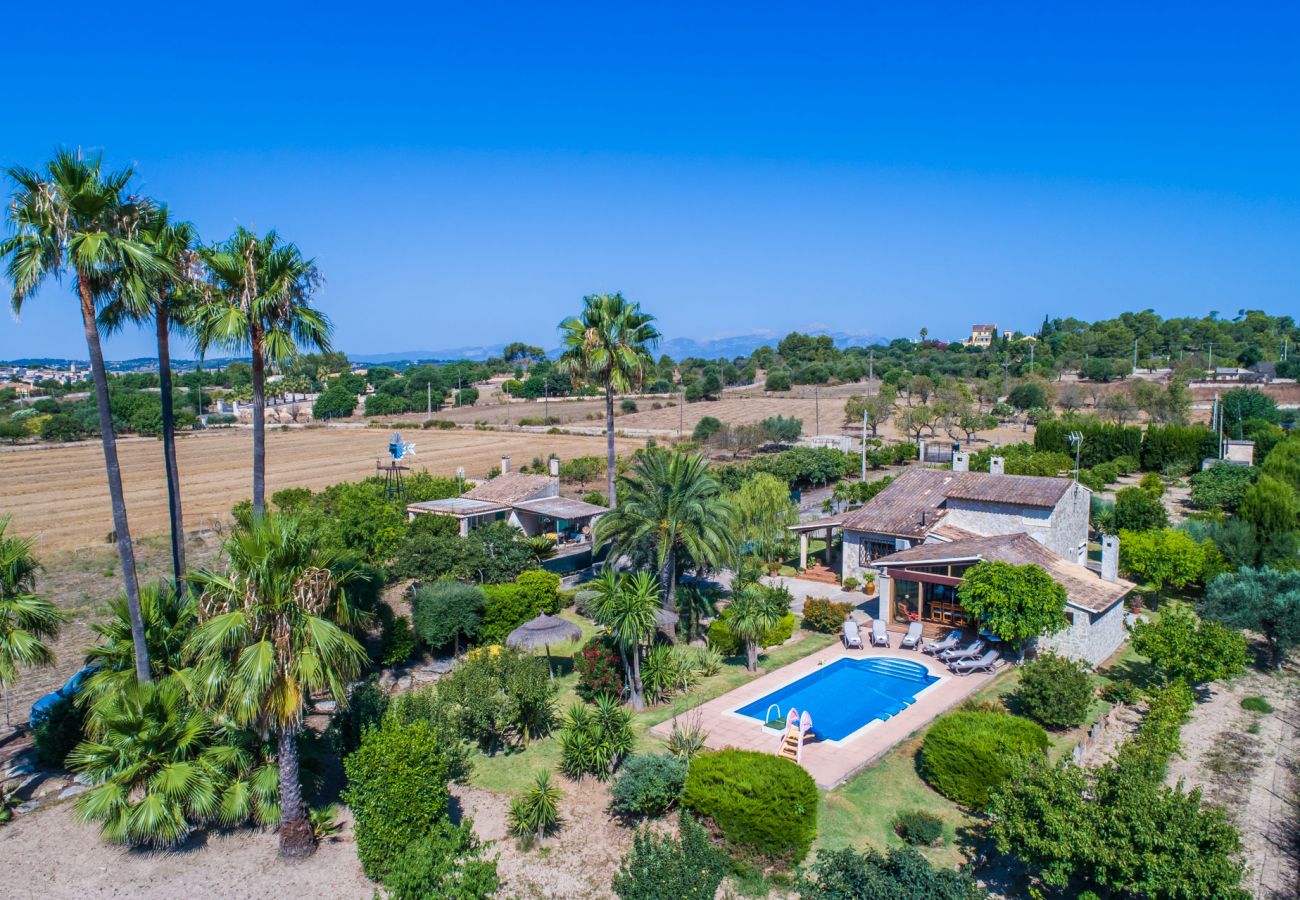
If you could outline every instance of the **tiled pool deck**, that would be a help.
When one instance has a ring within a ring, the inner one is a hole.
[[[883,754],[938,715],[954,707],[989,682],[995,676],[983,674],[955,676],[942,663],[918,651],[897,649],[902,633],[890,631],[890,649],[866,647],[848,651],[839,643],[781,668],[698,707],[693,714],[699,714],[702,726],[709,732],[706,745],[713,749],[734,748],[776,753],[780,738],[765,731],[757,720],[732,712],[821,667],[841,658],[893,657],[918,662],[943,679],[922,691],[912,705],[888,720],[874,722],[840,742],[814,742],[804,746],[802,764],[822,789],[832,789],[880,758]],[[674,718],[652,727],[651,733],[664,739],[671,733]],[[869,639],[869,630],[864,632],[864,642]]]

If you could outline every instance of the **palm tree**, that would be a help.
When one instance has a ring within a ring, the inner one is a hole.
[[[189,592],[177,591],[172,584],[163,583],[143,586],[140,596],[140,607],[152,676],[161,679],[185,670],[185,661],[182,653],[184,642],[196,624],[197,607]],[[122,693],[136,680],[132,664],[133,650],[128,606],[123,595],[109,603],[110,616],[105,620],[91,625],[91,629],[101,640],[85,654],[85,663],[98,667],[83,686],[81,695],[86,705],[93,708],[100,697]]]
[[[770,588],[757,581],[749,581],[735,587],[732,600],[727,609],[727,622],[733,633],[747,645],[747,671],[756,672],[759,644],[763,633],[775,627],[786,613],[788,606],[788,593],[780,589]]]
[[[97,319],[97,306],[123,284],[123,272],[158,273],[167,270],[166,263],[156,258],[139,233],[150,204],[126,193],[134,172],[132,168],[105,173],[100,156],[84,157],[80,152],[60,149],[42,171],[13,166],[6,171],[15,185],[7,213],[14,234],[0,243],[0,256],[7,257],[6,274],[12,285],[12,305],[16,314],[49,278],[72,272],[92,371],[115,535],[131,615],[138,679],[149,680],[149,667],[138,607],[138,583],[111,413],[106,374]]]
[[[40,566],[32,553],[33,543],[31,538],[6,536],[10,518],[0,516],[0,684],[5,696],[5,725],[10,728],[9,687],[19,679],[18,668],[49,665],[54,661],[53,653],[45,642],[56,637],[65,618],[53,604],[35,593],[36,574]]]
[[[156,329],[162,414],[162,435],[168,494],[174,582],[182,592],[189,590],[185,575],[183,514],[176,451],[173,389],[170,353],[170,336],[173,328],[186,328],[193,320],[198,294],[194,288],[199,276],[198,235],[192,223],[171,221],[166,207],[160,205],[149,212],[140,235],[156,257],[168,264],[164,270],[140,273],[139,284],[133,290],[123,291],[99,314],[101,325],[112,331],[129,322],[141,323],[151,319]]]
[[[232,352],[251,353],[253,420],[253,513],[260,518],[265,512],[265,363],[282,366],[296,356],[301,346],[329,352],[331,326],[329,318],[309,304],[322,280],[313,260],[305,258],[296,245],[281,240],[274,230],[260,238],[240,226],[227,242],[202,250],[202,259],[209,273],[211,301],[198,310],[196,330],[201,353],[214,345]]]
[[[297,741],[306,702],[313,691],[328,691],[340,705],[347,703],[347,682],[357,676],[366,659],[365,650],[339,625],[350,620],[345,591],[352,571],[337,558],[320,550],[294,519],[266,514],[234,533],[227,543],[228,568],[225,574],[204,570],[192,577],[201,592],[199,624],[185,644],[186,655],[195,662],[194,682],[203,700],[221,710],[238,725],[254,727],[277,738],[281,805],[280,852],[283,857],[304,857],[314,851],[314,837],[303,800]]]
[[[630,472],[618,478],[624,502],[599,519],[595,528],[597,545],[613,542],[612,559],[624,554],[637,561],[652,563],[658,570],[663,608],[674,612],[676,584],[682,570],[720,567],[733,557],[735,549],[732,508],[722,493],[721,484],[710,474],[706,458],[701,454],[694,455],[654,449],[639,454]]]
[[[631,704],[636,711],[644,708],[644,696],[641,675],[641,659],[642,647],[653,635],[657,627],[658,588],[653,575],[644,571],[631,575],[616,573],[612,566],[607,566],[601,577],[593,584],[597,595],[593,603],[593,611],[597,622],[607,628],[619,647],[623,660]]]
[[[616,464],[614,422],[614,394],[638,390],[645,381],[647,370],[653,372],[654,364],[650,352],[662,335],[650,324],[655,318],[641,311],[639,304],[627,302],[620,293],[586,296],[582,315],[564,320],[560,326],[564,351],[558,362],[559,369],[575,382],[594,383],[604,388],[606,411],[608,505],[616,506]]]

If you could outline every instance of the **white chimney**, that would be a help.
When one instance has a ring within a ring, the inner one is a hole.
[[[1101,562],[1101,578],[1105,581],[1113,583],[1118,582],[1119,554],[1120,541],[1117,535],[1102,535],[1101,542],[1102,547]]]
[[[1004,457],[998,456],[992,456],[990,459],[990,474],[1004,474],[1005,464]]]
[[[952,471],[957,472],[969,472],[969,461],[970,457],[969,452],[960,451],[953,454],[952,465]]]
[[[501,458],[500,469],[502,475],[510,473],[510,455],[503,455]]]
[[[918,462],[923,463],[926,461],[926,455],[927,441],[921,438],[918,442]]]
[[[556,457],[551,457],[549,461],[549,473],[552,478],[558,478],[560,474],[560,460]]]

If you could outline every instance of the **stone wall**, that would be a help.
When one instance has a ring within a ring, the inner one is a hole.
[[[947,513],[942,522],[983,535],[1026,533],[1067,560],[1082,564],[1086,559],[1086,546],[1091,492],[1080,486],[1069,489],[1054,508],[1011,506],[1007,504],[951,498],[945,502]]]
[[[1050,651],[1073,658],[1083,660],[1095,666],[1105,661],[1120,647],[1126,637],[1124,622],[1125,608],[1121,599],[1103,613],[1090,613],[1074,607],[1068,607],[1074,618],[1073,624],[1062,632],[1039,640],[1036,645],[1039,652]]]

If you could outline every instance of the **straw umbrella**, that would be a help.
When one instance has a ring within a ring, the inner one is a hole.
[[[532,649],[542,645],[545,649],[551,677],[554,677],[549,647],[550,643],[561,643],[580,639],[582,632],[579,626],[567,620],[543,613],[510,632],[506,641],[508,647],[519,649]]]

